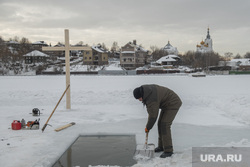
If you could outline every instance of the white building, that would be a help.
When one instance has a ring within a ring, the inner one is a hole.
[[[250,59],[246,59],[248,58],[244,59],[233,59],[230,61],[228,61],[224,62],[226,61],[221,61],[219,62],[219,66],[226,66],[224,65],[228,66],[232,66],[230,67],[236,66],[234,67],[239,66],[250,66]]]
[[[212,40],[209,33],[209,27],[207,30],[207,35],[205,40],[203,42],[203,40],[200,42],[201,43],[196,45],[197,51],[198,52],[205,53],[209,52],[213,52]]]
[[[156,63],[159,65],[177,65],[180,60],[180,57],[175,55],[168,55],[166,56],[161,57],[158,61],[157,59]]]
[[[177,48],[172,46],[168,40],[168,44],[163,48],[162,47],[163,50],[168,52],[168,54],[177,55],[178,55],[178,51]]]

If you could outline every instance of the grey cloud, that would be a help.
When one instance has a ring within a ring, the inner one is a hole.
[[[93,30],[107,32],[130,34],[123,38],[140,36],[142,38],[143,34],[153,34],[156,36],[167,38],[173,38],[180,41],[186,39],[200,41],[206,34],[206,28],[210,26],[213,32],[212,37],[218,32],[223,33],[223,31],[245,28],[249,28],[250,24],[248,17],[250,13],[248,9],[250,5],[250,0],[244,0],[239,1],[231,0],[157,0],[83,0],[85,1],[77,0],[70,1],[62,0],[45,0],[41,1],[23,0],[20,4],[20,0],[1,0],[0,5],[0,19],[1,23],[0,27],[3,29],[24,29],[28,27],[30,29],[41,29],[40,33],[47,30],[68,28],[73,29],[77,29],[81,31]],[[227,38],[228,34],[219,34]],[[92,35],[96,37],[98,35]]]
[[[56,9],[60,9],[67,14],[68,11],[76,14],[70,18],[64,19],[62,14],[62,18],[57,20],[59,26],[65,26],[65,24],[80,26],[81,24],[88,28],[93,28],[103,26],[114,26],[120,27],[120,25],[126,26],[127,24],[129,27],[133,26],[158,27],[166,24],[170,24],[180,26],[196,26],[201,23],[205,24],[210,22],[218,24],[224,23],[221,27],[229,26],[234,27],[242,26],[240,24],[248,24],[245,19],[247,19],[247,6],[250,2],[244,0],[240,3],[236,1],[222,1],[212,0],[208,1],[196,0],[175,1],[171,0],[170,1],[162,0],[151,1],[147,0],[125,0],[127,1],[111,0],[71,1],[50,1],[46,0],[42,1],[33,1],[25,0],[21,5],[40,7],[42,13],[44,7],[49,6],[51,10]],[[37,26],[50,26],[55,27],[56,25],[53,21],[53,17],[50,19],[48,15],[48,20],[43,20],[45,24],[39,23],[39,19],[37,19]],[[50,12],[53,16],[53,11]],[[19,10],[15,8],[14,10]],[[244,5],[244,3],[248,4]],[[12,17],[12,19],[16,19]]]

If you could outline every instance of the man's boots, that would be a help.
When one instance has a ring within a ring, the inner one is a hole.
[[[156,149],[155,147],[155,152],[160,152],[164,151],[163,147],[157,147]]]
[[[160,159],[161,158],[171,157],[173,153],[174,152],[164,152],[160,155]]]

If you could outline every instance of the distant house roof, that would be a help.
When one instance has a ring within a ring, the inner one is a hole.
[[[99,45],[95,46],[92,46],[92,50],[93,49],[98,52],[101,53],[103,53],[108,52],[106,50]]]
[[[65,45],[59,42],[53,47],[65,47]]]
[[[31,44],[34,45],[39,45],[48,46],[48,44],[46,42],[42,41],[37,41]]]
[[[231,62],[234,62],[238,65],[244,66],[245,65],[250,65],[250,59],[232,59]]]
[[[6,44],[12,44],[19,45],[20,43],[16,41],[7,41]]]
[[[37,50],[35,50],[33,51],[28,53],[22,56],[29,57],[39,57],[37,56],[42,57],[48,57],[50,56]]]
[[[156,63],[161,64],[164,62],[174,62],[180,60],[180,57],[175,55],[166,55],[168,56],[164,56],[160,58],[160,59],[156,61]]]
[[[147,52],[149,51],[145,49],[139,45],[136,44],[136,42],[131,43],[133,42],[129,42],[128,44],[133,47],[135,47],[136,51],[140,51]]]

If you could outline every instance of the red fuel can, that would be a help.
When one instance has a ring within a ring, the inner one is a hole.
[[[19,121],[15,120],[14,120],[11,125],[12,125],[12,130],[20,130],[21,128],[21,123]]]

